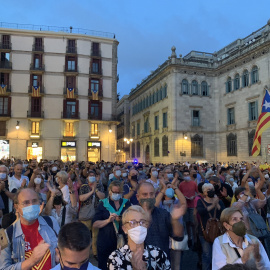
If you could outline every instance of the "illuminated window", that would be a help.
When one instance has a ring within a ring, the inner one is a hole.
[[[97,136],[98,134],[98,124],[91,124],[91,136]]]
[[[74,127],[73,123],[69,122],[66,122],[65,131],[65,136],[68,137],[73,137],[74,135]]]
[[[40,128],[39,122],[32,122],[32,126],[31,133],[34,134],[39,134]]]

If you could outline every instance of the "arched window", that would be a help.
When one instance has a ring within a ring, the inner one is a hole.
[[[251,83],[254,84],[258,82],[259,80],[258,72],[258,68],[259,67],[255,66],[252,68],[251,75]]]
[[[154,156],[159,156],[159,138],[155,138],[154,141]]]
[[[137,157],[140,157],[140,143],[138,140],[137,145],[136,153],[137,151]]]
[[[242,78],[242,87],[247,87],[249,84],[249,73],[246,69],[243,73]]]
[[[162,138],[162,156],[168,156],[168,136],[164,135]]]
[[[202,137],[197,134],[192,137],[191,138],[191,156],[194,157],[203,157],[203,137]]]
[[[206,81],[203,81],[201,84],[201,95],[204,96],[208,96],[209,95],[208,92],[208,85]]]
[[[237,135],[235,134],[229,133],[231,134],[227,135],[227,156],[237,156]]]
[[[234,80],[234,90],[238,90],[240,87],[240,78],[239,74],[236,74]]]
[[[183,81],[182,79],[182,94],[188,94],[189,90],[188,92],[188,82],[185,78]]]
[[[195,80],[193,80],[192,83],[192,95],[198,95],[199,94],[198,91],[198,82]]]
[[[131,150],[132,158],[135,158],[135,142],[132,142],[131,147],[132,152]]]
[[[230,93],[232,90],[232,84],[231,77],[228,77],[226,84],[226,93]]]

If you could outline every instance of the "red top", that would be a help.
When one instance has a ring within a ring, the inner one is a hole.
[[[21,224],[22,230],[24,234],[25,238],[25,260],[31,257],[32,252],[33,250],[43,239],[39,233],[38,229],[39,225],[39,223],[37,219],[36,222],[31,225],[25,225]],[[31,269],[36,270],[48,270],[52,268],[51,265],[51,256],[49,248],[48,250],[40,262]]]
[[[189,198],[195,196],[198,192],[197,183],[196,185],[195,181],[189,180],[191,181],[184,181],[180,183],[179,188],[181,192],[182,192],[184,196]],[[187,207],[189,208],[193,208],[195,207],[194,203],[194,199],[190,200],[186,198],[187,203]]]

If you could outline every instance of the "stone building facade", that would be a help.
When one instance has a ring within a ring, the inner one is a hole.
[[[270,20],[265,26],[245,38],[236,40],[227,46],[216,52],[210,53],[191,51],[188,55],[177,57],[174,46],[169,58],[131,91],[129,96],[130,108],[130,128],[131,136],[134,140],[130,149],[132,158],[136,158],[142,162],[173,162],[205,160],[209,162],[224,162],[251,161],[255,158],[250,156],[253,139],[265,89],[270,86],[269,52],[270,42]],[[261,154],[257,159],[263,162],[268,161],[267,145],[270,144],[270,131],[263,133]]]
[[[0,71],[0,135],[1,157],[15,157],[24,159],[35,158],[39,160],[43,158],[52,159],[60,158],[64,160],[88,160],[94,162],[100,160],[114,160],[116,148],[116,124],[117,80],[117,51],[118,43],[113,34],[97,32],[94,33],[79,29],[53,29],[36,26],[31,30],[12,29],[13,25],[2,26],[6,28],[0,28],[0,52],[1,56]]]

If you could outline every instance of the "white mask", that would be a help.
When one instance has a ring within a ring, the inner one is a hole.
[[[6,173],[0,173],[0,179],[5,179],[6,177]]]
[[[269,179],[269,174],[267,174],[263,177],[265,177],[265,179]]]
[[[42,180],[42,179],[38,177],[34,179],[34,183],[36,184],[40,184]]]
[[[122,177],[127,177],[127,173],[122,173]]]
[[[57,171],[57,167],[53,166],[55,167],[52,167],[52,171],[54,172]]]
[[[59,184],[58,181],[58,177],[56,177],[55,180],[56,183]]]
[[[128,231],[128,235],[135,244],[142,244],[144,242],[147,235],[147,228],[146,228],[142,226],[138,226],[129,230]]]
[[[252,182],[248,182],[248,185],[252,187],[254,187],[254,183]]]
[[[115,172],[116,176],[119,176],[117,177],[121,176],[121,171],[120,170],[116,170]]]
[[[158,172],[156,171],[152,171],[152,173],[151,173],[153,177],[157,177],[158,176]]]

